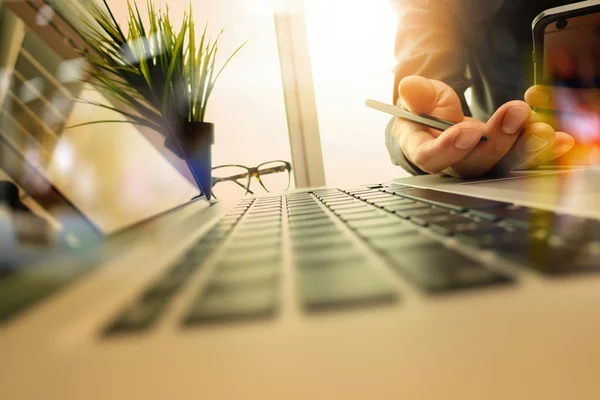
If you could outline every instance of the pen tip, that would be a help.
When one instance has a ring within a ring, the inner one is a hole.
[[[490,140],[489,139],[489,137],[485,135],[482,135],[481,139],[479,140],[483,142]]]

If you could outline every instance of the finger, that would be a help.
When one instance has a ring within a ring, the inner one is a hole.
[[[493,169],[493,173],[504,173],[527,165],[537,158],[549,151],[553,147],[556,142],[556,135],[554,130],[550,125],[543,123],[533,123],[525,127],[511,150]]]
[[[528,89],[525,94],[525,100],[531,107],[545,109],[577,113],[600,112],[600,89],[583,89],[581,88],[575,89],[563,87],[554,87],[541,85],[537,85]]]
[[[525,94],[525,100],[531,107],[538,108],[543,108],[549,106],[551,103],[551,89],[549,86],[538,85],[528,88]]]
[[[405,132],[401,138],[401,146],[405,154],[410,161],[424,171],[430,173],[437,173],[459,162],[477,146],[481,139],[482,135],[481,130],[473,129],[470,122],[466,122],[456,125],[440,134],[437,138],[433,137],[431,133],[421,130],[414,130]]]
[[[451,87],[440,81],[427,79],[419,76],[409,76],[402,79],[399,84],[398,89],[402,105],[411,112],[418,115],[427,114],[443,119],[454,122],[459,122],[464,119],[464,115],[459,97]]]
[[[552,126],[555,127],[556,120],[556,116],[552,113],[540,112],[532,111],[531,116],[529,122],[530,123],[542,122]]]
[[[486,124],[476,121],[470,121],[476,129],[481,129],[482,132],[488,136],[489,140],[480,144],[473,152],[468,155],[459,163],[453,166],[454,171],[461,176],[466,178],[475,177],[485,174],[501,160],[502,160],[511,149],[519,137],[519,134],[525,126],[531,123],[532,115],[530,107],[525,103],[521,101],[512,101],[501,106],[494,114]]]
[[[556,139],[553,145],[540,153],[528,162],[516,167],[517,168],[525,169],[534,168],[546,164],[570,151],[575,146],[575,140],[570,134],[558,131],[555,133]]]

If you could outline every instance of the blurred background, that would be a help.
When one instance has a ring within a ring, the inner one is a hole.
[[[405,174],[403,170],[391,164],[384,143],[384,130],[389,118],[364,106],[365,99],[372,98],[390,102],[392,95],[396,17],[389,0],[372,0],[368,2],[352,2],[340,0],[191,0],[197,25],[202,26],[209,21],[209,32],[216,34],[224,25],[223,54],[246,40],[250,41],[230,64],[220,79],[208,109],[208,119],[217,125],[216,141],[213,151],[213,165],[236,164],[255,166],[266,161],[279,159],[292,161],[277,40],[290,40],[276,29],[275,16],[285,14],[305,20],[307,40],[292,38],[297,46],[306,46],[313,80],[316,108],[326,183],[333,186],[349,186],[396,178]],[[189,5],[189,0],[154,0],[155,4],[169,7],[176,25]],[[126,21],[127,2],[122,0],[110,0],[109,4],[120,21]],[[145,1],[138,1],[143,14]],[[295,164],[293,173],[302,173]]]
[[[367,108],[363,103],[368,97],[390,103],[393,87],[395,15],[388,0],[372,0],[368,3],[328,0],[152,0],[156,7],[167,8],[177,29],[191,2],[198,33],[208,23],[209,36],[214,37],[225,26],[218,65],[245,40],[249,41],[227,67],[217,83],[209,103],[206,120],[216,125],[216,141],[213,147],[213,166],[237,164],[253,168],[272,159],[290,162],[289,188],[328,185],[346,187],[387,180],[406,175],[403,170],[391,164],[384,142],[384,130],[389,119],[386,115]],[[2,112],[2,132],[30,163],[88,214],[112,198],[111,208],[122,208],[122,215],[139,211],[140,197],[160,190],[168,199],[149,208],[154,210],[175,204],[193,191],[173,175],[165,160],[186,176],[189,172],[177,158],[161,150],[159,134],[140,130],[148,143],[135,136],[121,124],[103,125],[73,135],[66,127],[93,118],[109,118],[98,110],[75,109],[72,102],[88,90],[83,84],[82,59],[72,50],[65,50],[64,38],[41,38],[38,30],[58,22],[57,15],[64,16],[76,30],[84,29],[88,0],[50,0],[36,5],[37,10],[24,0],[0,0],[1,41],[0,46],[0,105]],[[114,204],[119,200],[110,184],[116,180],[127,186],[138,201],[125,206]],[[125,29],[127,19],[127,0],[107,0],[112,12]],[[256,194],[264,193],[264,188],[253,178],[250,188]],[[128,164],[127,174],[117,167],[114,174],[106,173],[112,165]],[[146,0],[137,0],[141,15],[146,15]],[[13,172],[0,169],[3,179],[8,179]],[[23,193],[23,200],[30,200],[29,208],[38,206]],[[142,171],[133,165],[155,165]],[[232,190],[231,197],[242,196],[243,192]],[[285,182],[278,183],[272,189],[286,188]],[[128,149],[137,148],[135,155]],[[162,156],[155,154],[152,145]]]

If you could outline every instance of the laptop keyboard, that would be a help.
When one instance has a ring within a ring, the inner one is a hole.
[[[211,253],[223,243],[234,227],[246,213],[255,200],[250,199],[241,201],[232,209],[193,246],[170,268],[160,276],[147,288],[141,294],[132,304],[128,305],[106,329],[106,334],[117,334],[125,332],[133,332],[146,330],[153,325],[165,311],[172,299],[183,287],[192,274],[198,270]],[[206,291],[208,297],[211,291],[209,286]]]
[[[433,293],[509,282],[510,278],[501,274],[446,247],[440,242],[420,232],[415,225],[413,218],[436,218],[448,221],[463,217],[447,209],[434,207],[425,202],[384,192],[362,189],[341,194],[337,191],[316,193],[317,198],[326,205],[344,222],[377,251],[383,254],[395,271],[413,282],[423,290]],[[351,204],[357,207],[346,208]],[[390,209],[396,210],[392,215]]]
[[[600,222],[487,200],[423,189],[394,185],[348,190],[328,189],[275,197],[242,200],[231,210],[176,263],[154,282],[108,326],[106,333],[116,334],[146,330],[157,322],[173,298],[213,252],[217,252],[214,267],[204,286],[200,288],[183,316],[186,327],[218,322],[275,318],[281,306],[280,291],[285,257],[290,257],[299,305],[307,314],[369,306],[381,306],[397,303],[402,297],[385,270],[373,258],[377,254],[402,279],[408,280],[425,295],[440,295],[464,290],[511,284],[515,278],[448,245],[442,238],[454,237],[460,245],[493,253],[498,257],[547,276],[554,276],[597,270],[600,265]]]
[[[206,286],[196,297],[186,318],[186,324],[228,320],[266,318],[274,315],[277,311],[279,303],[279,282],[282,260],[281,242],[282,208],[282,198],[257,199],[244,219],[237,227],[223,250],[224,254],[217,264]]]
[[[364,252],[361,252],[336,224],[333,218],[319,204],[319,200],[307,193],[286,196],[292,257],[298,282],[298,290],[301,304],[306,310],[314,311],[368,304],[394,302],[398,295],[390,281],[370,264]]]

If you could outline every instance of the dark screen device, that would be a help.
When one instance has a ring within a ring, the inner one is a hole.
[[[537,16],[532,23],[533,40],[534,50],[533,55],[535,75],[534,80],[535,84],[542,84],[583,88],[600,87],[600,0],[592,0],[575,3],[546,10]]]

